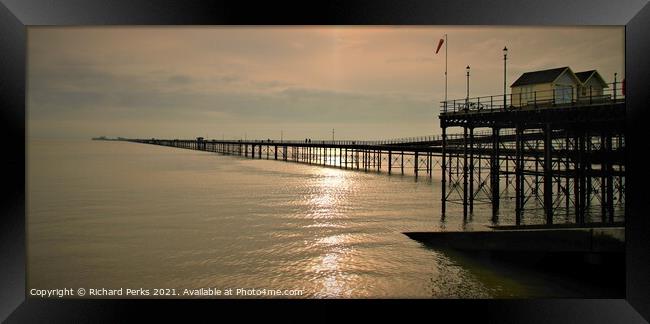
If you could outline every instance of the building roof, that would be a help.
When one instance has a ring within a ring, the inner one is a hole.
[[[529,72],[523,74],[510,86],[512,87],[533,84],[548,83],[552,82],[558,78],[562,73],[568,69],[570,70],[569,67],[561,67],[559,68]]]
[[[588,71],[576,72],[575,74],[582,83],[585,83],[592,75],[597,70],[590,70]]]
[[[581,83],[586,83],[590,78],[594,77],[600,82],[603,87],[608,87],[607,83],[604,80],[597,71],[598,70],[590,70],[588,71],[578,72],[574,74],[577,76]]]

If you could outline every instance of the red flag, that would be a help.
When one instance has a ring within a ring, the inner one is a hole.
[[[435,53],[437,54],[439,51],[444,42],[444,39],[440,39]]]

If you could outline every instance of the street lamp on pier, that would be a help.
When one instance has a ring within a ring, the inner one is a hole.
[[[506,66],[508,49],[504,46],[503,50],[504,64],[504,75],[503,94],[503,103],[505,109],[507,106],[506,99],[507,101],[507,82]]]
[[[466,92],[467,90],[466,97],[466,102],[465,109],[468,110],[469,108],[469,94],[470,78],[469,80],[470,74],[470,67],[471,66],[467,65],[466,70],[467,83]]]

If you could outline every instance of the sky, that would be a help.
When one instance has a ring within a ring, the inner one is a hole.
[[[503,94],[503,46],[508,47],[507,74],[508,86],[524,72],[566,66],[575,72],[597,69],[607,82],[624,78],[624,26],[577,27],[407,26],[239,27],[205,27],[28,27],[27,133],[29,138],[83,139],[98,136],[141,138],[161,138],[268,139],[330,139],[334,128],[336,139],[384,139],[439,134],[439,108],[444,96],[445,47],[435,54],[439,39],[448,34],[448,99],[464,98],[466,91],[466,65],[470,66],[470,97]]]

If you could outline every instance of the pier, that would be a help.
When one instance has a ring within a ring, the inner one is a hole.
[[[512,94],[451,100],[441,103],[440,125],[442,130],[442,179],[443,201],[463,204],[463,217],[473,212],[474,203],[490,203],[495,218],[499,210],[501,199],[515,198],[515,225],[521,225],[526,210],[537,208],[543,209],[547,226],[553,224],[554,214],[562,211],[565,215],[573,215],[574,224],[584,226],[587,212],[593,212],[595,203],[602,223],[613,223],[615,219],[615,207],[624,208],[625,180],[625,101],[620,85],[615,82],[598,95],[575,96],[578,91],[570,90],[571,97],[557,98],[556,90],[533,92],[531,100],[526,101]],[[460,127],[463,131],[463,141],[446,139],[448,128]],[[476,137],[475,130],[485,130],[492,135]],[[514,197],[506,190],[502,190],[502,184],[514,188]]]
[[[513,94],[488,96],[441,101],[439,119],[442,135],[371,141],[347,140],[218,140],[199,137],[195,139],[122,139],[126,141],[204,151],[253,159],[262,159],[301,163],[359,171],[432,177],[434,170],[441,173],[442,218],[445,218],[447,204],[462,204],[463,210],[462,216],[465,221],[474,211],[476,204],[490,205],[495,225],[499,220],[500,202],[505,199],[515,199],[515,223],[502,225],[523,226],[526,213],[533,211],[544,213],[546,226],[554,226],[554,216],[561,213],[573,226],[584,227],[594,223],[593,217],[588,223],[586,215],[598,214],[595,225],[613,225],[624,222],[625,180],[625,99],[619,83],[615,82],[596,95],[565,97],[556,96],[556,91],[536,92],[527,101]],[[459,129],[463,131],[451,134],[449,129]]]

